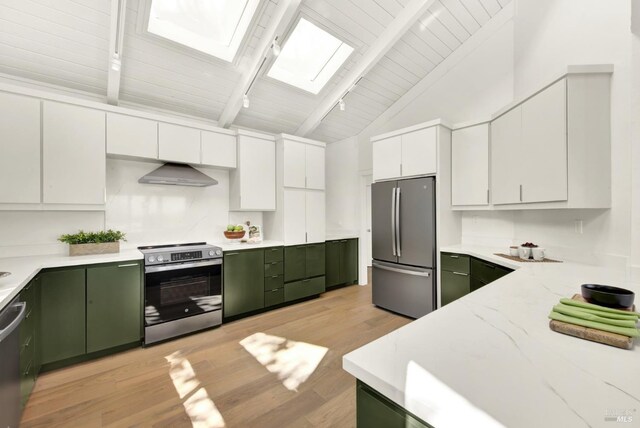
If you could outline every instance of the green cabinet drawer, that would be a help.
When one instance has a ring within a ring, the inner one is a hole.
[[[264,271],[264,249],[256,249],[224,253],[223,276],[223,309],[224,317],[230,317],[264,308],[264,288],[265,284]]]
[[[87,354],[139,341],[141,337],[142,304],[141,299],[142,293],[141,272],[142,268],[140,262],[120,262],[122,263],[87,268],[86,279],[87,306],[86,319]]]
[[[284,288],[278,288],[280,289],[275,289],[265,292],[264,295],[265,307],[275,306],[284,302]]]
[[[305,278],[306,262],[306,248],[303,244],[299,246],[289,246],[284,248],[284,278],[285,282],[289,282],[299,280]]]
[[[441,270],[444,271],[456,272],[468,274],[470,273],[470,257],[467,255],[451,253],[446,253],[442,252],[441,255]]]
[[[484,284],[488,284],[494,281],[511,272],[511,271],[505,268],[499,266],[492,263],[477,259],[473,258],[471,262],[471,272],[472,276]]]
[[[306,297],[320,294],[325,291],[325,277],[322,276],[284,284],[284,301],[288,302]]]
[[[305,271],[305,278],[310,278],[312,277],[325,275],[325,243],[320,243],[318,244],[310,244],[306,246]]]
[[[465,273],[456,272],[442,271],[441,274],[441,282],[442,306],[452,302],[457,299],[464,296],[470,292],[470,275]]]
[[[264,250],[265,258],[265,263],[267,263],[284,260],[284,254],[283,247],[281,246],[279,247],[273,247],[267,248]]]
[[[430,426],[413,416],[404,409],[359,381],[357,385],[356,403],[357,407],[357,417],[356,424],[357,428],[430,428]]]
[[[40,314],[39,336],[41,364],[47,364],[86,354],[86,319],[85,268],[74,268],[70,269],[48,271],[41,275],[40,293],[41,297]]]
[[[278,289],[283,287],[284,283],[284,276],[282,275],[277,275],[273,276],[267,277],[264,280],[264,292],[268,291]]]
[[[264,273],[265,277],[269,277],[283,274],[284,272],[284,262],[282,261],[273,261],[275,262],[265,263],[264,269]]]

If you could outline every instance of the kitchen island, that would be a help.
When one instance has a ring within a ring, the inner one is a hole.
[[[488,249],[457,246],[444,248],[440,251],[467,254],[518,270],[344,356],[343,368],[379,394],[435,428],[464,427],[611,427],[612,421],[629,422],[621,426],[640,426],[640,351],[637,345],[631,350],[624,350],[556,333],[549,329],[547,315],[559,299],[580,292],[581,283],[598,283],[622,286],[640,294],[640,285],[627,282],[625,271],[572,263],[518,263],[497,257]]]

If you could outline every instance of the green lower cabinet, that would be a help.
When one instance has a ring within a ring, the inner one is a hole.
[[[357,428],[431,428],[430,426],[390,400],[378,393],[359,380],[357,383],[356,411],[357,417]]]
[[[86,303],[85,286],[85,268],[80,268],[48,271],[41,275],[41,284],[40,289],[41,297],[40,320],[40,351],[41,361],[43,365],[82,355],[86,353],[85,307]]]
[[[302,245],[290,246],[284,248],[284,278],[285,282],[289,282],[299,280],[305,278],[307,253],[306,246]]]
[[[264,270],[265,268],[264,273],[265,277],[275,276],[280,275],[284,273],[284,262],[282,261],[274,261],[269,263],[265,263]]]
[[[256,310],[261,309],[265,307],[265,288],[265,258],[263,249],[256,249],[231,252],[224,253],[223,276],[224,280],[223,287],[223,308],[224,317],[232,317]]]
[[[265,307],[269,307],[274,306],[280,304],[284,302],[284,287],[280,287],[282,288],[265,291],[264,295]]]
[[[326,259],[325,268],[326,266],[327,287],[331,287],[339,285],[356,283],[358,279],[358,239],[349,239],[347,240],[342,240],[328,241],[326,244]]]
[[[26,303],[26,315],[20,326],[20,355],[19,359],[20,371],[21,406],[25,405],[35,384],[36,376],[39,370],[39,357],[37,353],[38,317],[39,310],[38,289],[38,280],[34,279],[26,286],[20,294],[20,301]]]
[[[342,249],[341,269],[344,283],[350,284],[358,282],[358,239],[349,239],[341,241]]]
[[[325,277],[321,276],[288,283],[284,284],[284,301],[288,302],[320,294],[325,291]]]
[[[277,275],[273,276],[269,276],[265,277],[264,282],[264,288],[265,292],[268,291],[278,289],[283,287],[284,283],[284,276],[282,275]]]
[[[481,288],[486,284],[478,279],[472,276],[470,280],[470,291],[472,292],[477,290]]]
[[[471,263],[471,275],[478,280],[485,284],[491,283],[492,282],[511,272],[511,270],[502,267],[495,264],[472,258]]]
[[[265,263],[269,263],[277,261],[281,261],[284,260],[284,250],[282,246],[278,246],[280,247],[273,247],[265,248],[264,252],[265,262]]]
[[[464,296],[470,292],[470,278],[469,274],[457,272],[441,271],[441,284],[442,306],[452,302],[457,299]]]
[[[309,278],[317,276],[325,275],[325,243],[320,243],[316,244],[309,244],[306,246],[305,265],[305,273],[304,277]]]
[[[338,285],[343,284],[343,277],[341,269],[342,255],[342,246],[340,241],[328,241],[326,244],[325,268],[326,284],[327,287],[337,286]]]
[[[141,337],[141,316],[142,312],[141,295],[141,263],[121,263],[106,266],[92,267],[87,268],[86,289],[86,341],[86,352],[91,353],[139,341]]]

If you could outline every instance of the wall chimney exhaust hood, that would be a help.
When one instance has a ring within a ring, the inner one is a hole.
[[[142,177],[138,181],[139,183],[148,184],[174,185],[196,187],[205,187],[219,184],[218,181],[212,178],[190,166],[183,164],[167,163]]]

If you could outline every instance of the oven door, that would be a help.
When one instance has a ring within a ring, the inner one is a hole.
[[[199,262],[180,263],[158,266],[150,266],[145,268],[145,326],[149,326],[222,309],[222,259],[216,259]]]

